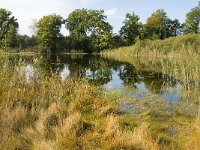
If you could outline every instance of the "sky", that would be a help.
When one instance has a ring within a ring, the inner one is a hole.
[[[122,25],[125,18],[126,13],[132,13],[133,11],[140,16],[140,21],[145,23],[147,18],[155,11],[158,9],[164,9],[167,13],[168,16],[172,19],[178,19],[182,23],[185,19],[185,14],[193,8],[198,5],[198,0],[0,0],[0,8],[4,8],[12,12],[13,14],[18,20],[20,26],[19,29],[19,33],[22,34],[32,35],[33,33],[31,27],[34,21],[38,20],[44,16],[55,13],[60,15],[66,18],[72,10],[84,8],[91,9],[104,10],[107,16],[107,20],[114,28],[114,33],[118,33]],[[67,34],[66,30],[63,26],[62,31],[63,34]]]

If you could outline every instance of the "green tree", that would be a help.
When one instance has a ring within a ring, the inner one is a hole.
[[[107,17],[104,15],[104,11],[102,10],[95,10],[81,9],[77,9],[71,13],[68,17],[66,21],[66,27],[69,31],[71,37],[75,40],[79,39],[79,40],[83,39],[84,42],[83,43],[89,43],[91,44],[90,46],[82,45],[84,46],[80,48],[84,50],[84,51],[91,52],[98,51],[108,47],[109,44],[111,39],[112,31],[112,27],[106,20]],[[85,48],[89,48],[88,47],[92,48],[90,50],[86,50]],[[79,42],[82,43],[80,40]]]
[[[122,23],[124,24],[120,30],[120,32],[119,30],[120,35],[124,41],[125,41],[126,45],[131,45],[135,43],[137,38],[137,37],[141,37],[142,25],[143,24],[139,22],[139,16],[134,14],[134,11],[132,14],[128,13],[126,14],[126,18],[124,22]]]
[[[192,9],[191,11],[186,14],[185,28],[185,32],[188,33],[200,33],[200,1],[198,5],[198,6]]]
[[[80,35],[82,36],[78,36],[74,34],[72,34],[66,38],[66,43],[67,43],[66,45],[68,46],[66,46],[68,50],[68,52],[71,52],[75,50],[77,52],[89,52],[87,53],[91,52],[92,48],[91,47],[91,42],[90,37],[84,36]]]
[[[16,46],[16,43],[17,39],[16,38],[19,25],[18,24],[17,20],[13,15],[12,17],[12,13],[9,11],[8,11],[5,9],[0,8],[0,47],[4,47],[2,48],[8,47],[6,46],[12,47]]]
[[[27,35],[18,35],[17,38],[17,44],[18,42],[17,46],[20,48],[18,49],[31,48],[37,45],[37,40],[35,36],[30,37]]]
[[[150,38],[157,38],[162,39],[166,38],[166,25],[167,19],[166,12],[162,9],[160,9],[158,10],[151,15],[147,20],[145,27],[146,27],[147,37]]]
[[[113,33],[112,38],[109,48],[114,49],[114,48],[118,48],[124,46],[125,46],[124,40],[122,39],[120,35],[116,34],[114,34]]]
[[[169,18],[166,19],[166,25],[165,23],[166,28],[165,26],[166,30],[166,37],[168,38],[169,37],[176,36],[183,33],[183,25],[181,24],[180,23],[177,19],[173,20],[172,20]]]
[[[59,15],[54,14],[46,16],[45,15],[42,19],[41,18],[37,24],[38,33],[37,34],[39,44],[46,50],[48,50],[52,53],[56,53],[59,47],[60,42],[63,37],[60,31],[61,27],[64,22],[62,17]]]

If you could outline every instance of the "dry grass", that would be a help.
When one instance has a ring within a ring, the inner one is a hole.
[[[0,76],[0,137],[0,146],[2,150],[28,149],[41,150],[50,150],[59,149],[57,150],[72,149],[106,149],[110,150],[117,149],[159,149],[159,146],[155,139],[151,136],[148,126],[145,122],[140,125],[132,125],[131,123],[125,127],[121,125],[130,122],[137,122],[133,116],[129,116],[127,121],[125,118],[130,114],[123,113],[118,109],[119,103],[120,95],[113,92],[105,94],[102,90],[88,83],[87,80],[74,78],[70,78],[63,82],[56,74],[51,77],[45,77],[41,75],[34,79],[28,82],[27,81],[24,74],[20,73],[19,69],[15,69],[7,64],[5,64],[1,67]]]

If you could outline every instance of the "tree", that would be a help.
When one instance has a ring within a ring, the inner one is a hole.
[[[167,19],[166,12],[162,9],[160,9],[158,10],[151,15],[147,20],[145,27],[146,27],[147,37],[150,38],[157,38],[162,39],[166,38],[166,23]]]
[[[77,9],[71,13],[68,17],[66,21],[66,27],[69,31],[71,37],[74,37],[74,39],[79,39],[87,40],[86,43],[89,43],[92,45],[90,46],[85,46],[81,48],[85,50],[84,47],[89,47],[91,48],[90,51],[86,51],[89,52],[94,52],[94,50],[98,51],[108,47],[111,37],[112,31],[112,27],[106,20],[107,17],[104,15],[104,11],[102,10],[95,10],[81,9]]]
[[[72,34],[66,38],[67,48],[69,51],[69,52],[73,50],[76,50],[76,52],[83,52],[90,53],[92,49],[91,45],[91,41],[89,37],[85,36],[78,36],[80,37],[76,36],[78,35]]]
[[[18,49],[31,48],[32,48],[37,45],[37,41],[35,36],[30,37],[27,35],[18,35],[17,38],[18,43],[17,41],[18,44],[16,45],[20,48]]]
[[[18,24],[17,20],[13,15],[12,17],[12,13],[9,11],[8,11],[5,9],[0,8],[0,47],[5,47],[9,46],[10,47],[14,47],[16,44],[17,39],[16,38],[19,25]]]
[[[180,23],[177,19],[173,20],[172,20],[169,18],[166,19],[166,25],[165,23],[166,28],[165,26],[166,30],[166,36],[167,38],[170,37],[179,35],[183,33],[183,25],[181,24]]]
[[[200,1],[198,5],[198,6],[192,9],[191,11],[186,14],[185,28],[185,32],[188,33],[200,33]]]
[[[124,24],[120,30],[120,32],[119,30],[120,35],[124,41],[125,41],[126,45],[131,45],[135,43],[137,37],[141,37],[142,23],[139,22],[139,16],[134,14],[134,11],[132,14],[128,13],[126,14],[126,18],[124,22],[122,23]]]
[[[58,50],[60,41],[63,37],[61,33],[60,32],[61,27],[63,23],[64,22],[62,17],[60,15],[52,14],[53,15],[45,16],[41,19],[39,21],[37,24],[38,32],[38,41],[41,46],[45,49],[50,51],[52,53],[56,53],[56,50]]]
[[[124,41],[121,37],[121,36],[117,34],[113,34],[112,37],[111,42],[109,48],[114,49],[114,48],[118,48],[126,45],[124,42]]]

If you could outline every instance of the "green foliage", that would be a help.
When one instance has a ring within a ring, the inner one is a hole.
[[[53,15],[45,16],[41,19],[39,21],[37,24],[38,32],[38,40],[40,45],[47,50],[48,50],[53,53],[55,53],[58,47],[60,41],[62,37],[62,33],[61,35],[60,30],[63,22],[63,18],[60,15],[52,14]]]
[[[104,10],[78,9],[69,14],[68,18],[64,20],[60,15],[53,14],[51,15],[45,16],[38,21],[34,23],[33,27],[37,35],[31,37],[24,35],[18,35],[18,26],[17,19],[13,16],[11,12],[4,9],[0,8],[0,47],[3,49],[14,49],[17,51],[34,47],[38,47],[37,46],[46,52],[56,53],[57,52],[73,52],[96,53],[101,51],[105,49],[116,48],[123,46],[129,46],[133,44],[137,43],[137,41],[149,39],[152,40],[162,39],[161,40],[183,34],[184,33],[200,33],[200,2],[199,5],[191,10],[186,16],[186,20],[184,24],[180,24],[180,22],[176,19],[173,20],[168,17],[166,12],[162,9],[159,9],[153,13],[147,20],[146,24],[139,22],[140,17],[133,12],[132,14],[128,13],[119,32],[119,35],[112,33],[113,27],[106,21],[107,17],[104,13]],[[60,31],[63,24],[65,24],[66,28],[69,32],[69,36],[63,36]],[[140,49],[140,44],[136,44],[139,49]]]
[[[67,29],[69,29],[70,34],[75,34],[79,36],[81,35],[92,36],[103,35],[108,32],[111,32],[112,28],[110,24],[104,20],[106,20],[106,17],[103,10],[92,10],[82,9],[78,9],[74,11],[68,16],[68,18],[66,24]]]
[[[199,1],[199,5],[191,10],[190,12],[186,14],[186,19],[185,26],[186,30],[185,28],[186,31],[184,32],[189,33],[200,33],[200,3]]]
[[[30,37],[27,35],[18,35],[17,38],[17,43],[19,44],[17,44],[19,48],[19,49],[30,48],[31,47],[32,48],[37,45],[37,38],[34,36]]]
[[[5,9],[0,8],[0,47],[4,48],[9,47],[14,47],[16,44],[16,40],[17,42],[16,37],[18,28],[18,24],[17,20],[14,16],[13,17],[11,12]]]
[[[124,22],[123,22],[124,24],[120,30],[120,35],[124,41],[125,41],[126,45],[131,45],[135,43],[137,37],[141,37],[141,31],[143,26],[142,23],[139,22],[139,16],[134,14],[134,11],[132,14],[128,13],[126,14],[126,18]]]
[[[181,22],[178,21],[178,19],[171,20],[170,18],[167,18],[166,23],[165,27],[166,25],[166,32],[165,30],[166,34],[166,38],[167,38],[179,35],[183,33],[183,25],[179,23]]]
[[[74,49],[76,52],[80,51],[84,51],[82,52],[88,53],[92,52],[91,38],[90,40],[90,38],[86,36],[82,36],[82,35],[78,37],[77,35],[71,35],[67,37],[66,40],[67,50],[68,48],[69,52],[72,52]]]
[[[152,39],[164,39],[169,37],[176,36],[182,33],[183,32],[183,28],[182,26],[177,19],[173,20],[167,17],[167,15],[165,11],[161,9],[159,9],[150,16],[147,20],[146,25],[145,23],[146,31],[146,37]]]
[[[82,49],[87,52],[94,52],[107,48],[109,44],[111,39],[112,27],[107,21],[106,23],[106,17],[103,10],[93,10],[81,9],[77,9],[71,13],[68,17],[66,23],[66,27],[69,31],[70,35],[69,37],[75,41],[73,42],[79,44],[78,48]],[[82,43],[86,43],[91,45],[85,45],[87,44],[82,45]]]
[[[165,23],[167,19],[166,12],[164,10],[160,9],[155,12],[148,18],[145,26],[147,30],[148,37],[152,37],[161,39],[165,38],[166,34],[165,36],[166,32],[165,34]]]
[[[113,34],[112,37],[111,42],[109,48],[118,48],[125,45],[125,43],[123,39],[122,39],[120,35],[116,34]]]

